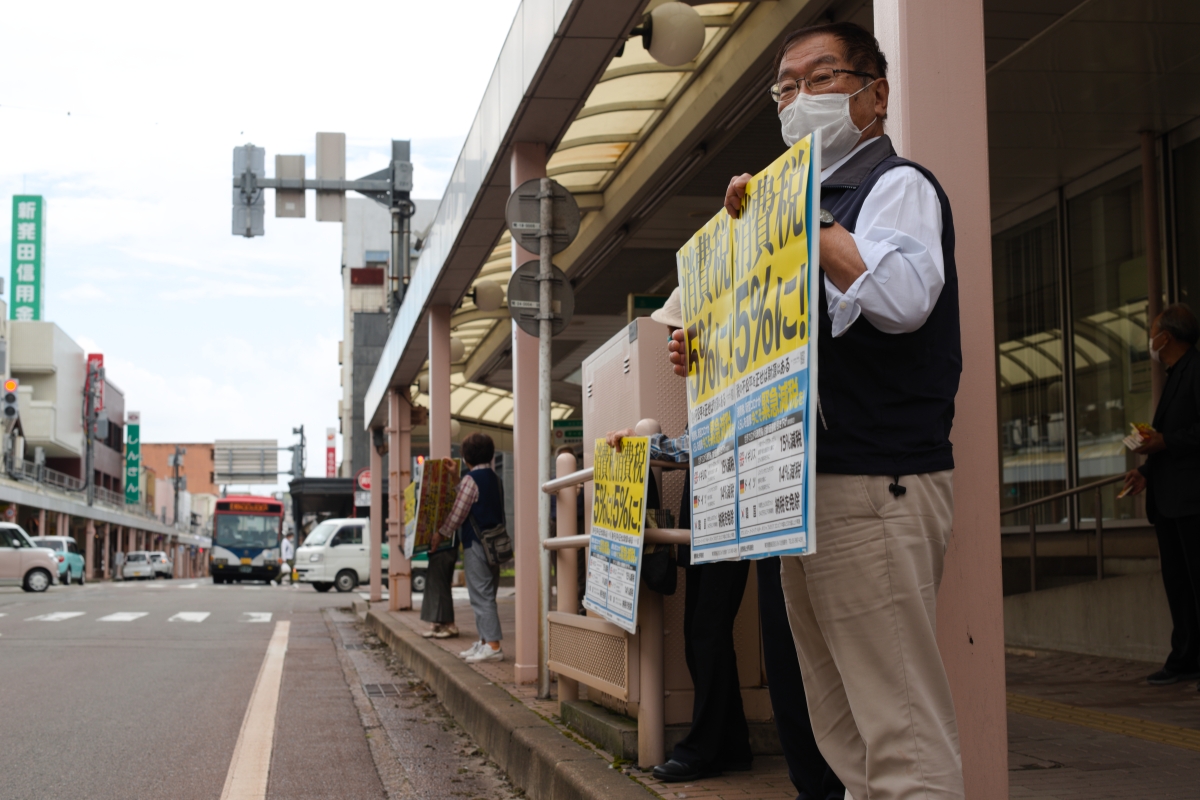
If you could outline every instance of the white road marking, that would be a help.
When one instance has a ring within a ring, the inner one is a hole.
[[[210,616],[210,612],[178,612],[167,621],[176,621],[198,623],[202,622]]]
[[[82,616],[86,613],[84,612],[53,612],[29,618],[25,621],[38,621],[55,622],[62,621]]]
[[[155,582],[148,584],[146,588],[165,589],[167,585]]]
[[[180,585],[178,588],[187,589],[194,589],[199,587],[199,583],[191,583],[189,584]]]
[[[259,800],[266,796],[284,659],[286,655],[290,621],[277,622],[271,639],[248,706],[246,711],[221,795],[221,800]]]
[[[242,621],[244,622],[257,623],[269,623],[272,618],[272,612],[243,612],[243,616],[248,617]]]
[[[96,621],[119,622],[129,622],[134,621],[142,617],[147,616],[148,612],[117,612],[100,618]]]

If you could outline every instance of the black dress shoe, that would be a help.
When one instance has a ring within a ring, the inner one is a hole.
[[[1176,672],[1165,667],[1146,677],[1146,682],[1151,685],[1161,686],[1174,684],[1178,682],[1191,680],[1200,679],[1200,672]]]
[[[668,782],[682,782],[698,780],[707,777],[719,775],[720,771],[708,770],[702,764],[696,763],[691,764],[678,761],[670,758],[666,763],[653,768],[652,774],[656,779]]]

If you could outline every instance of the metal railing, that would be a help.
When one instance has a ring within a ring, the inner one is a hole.
[[[1082,494],[1094,490],[1095,527],[1096,579],[1101,581],[1104,577],[1103,520],[1103,505],[1102,488],[1124,480],[1124,475],[1119,475],[1066,490],[1008,508],[1001,509],[1001,516],[1028,510],[1029,526],[1028,536],[1030,567],[1030,592],[1037,591],[1037,525],[1034,510],[1041,505]]]
[[[626,700],[638,702],[638,763],[645,769],[665,761],[665,702],[663,656],[664,621],[663,596],[643,584],[640,588],[636,637],[615,626],[597,619],[556,612],[550,612],[551,632],[545,648],[548,664],[558,675],[560,702],[578,700],[578,683],[584,684],[610,694],[624,689]],[[617,686],[603,679],[593,670],[561,663],[555,659],[555,631],[570,632],[583,642],[589,635],[594,642],[621,637],[626,643],[625,685]],[[559,607],[565,602],[573,604],[578,592],[576,565],[579,550],[589,547],[590,535],[577,535],[575,514],[559,512],[555,537],[543,542],[545,549],[559,552],[556,587]],[[561,477],[542,484],[542,491],[556,495],[559,510],[575,508],[577,487],[593,479],[593,468],[575,471],[575,456],[562,454],[555,465]],[[690,529],[645,528],[644,535],[645,544],[690,544]],[[690,464],[651,460],[651,466],[674,470],[688,468]]]
[[[77,478],[36,463],[22,460],[13,470],[18,476],[70,491],[82,491],[84,487],[84,482]]]

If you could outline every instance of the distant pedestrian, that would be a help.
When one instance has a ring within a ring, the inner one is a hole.
[[[276,577],[276,581],[277,585],[281,585],[286,571],[290,583],[294,568],[295,558],[294,534],[289,530],[281,544],[281,566],[280,571]]]
[[[500,478],[491,467],[495,452],[494,442],[489,435],[474,432],[461,443],[461,454],[470,471],[460,480],[455,503],[440,532],[442,536],[448,536],[461,527],[464,569],[471,606],[474,613],[479,640],[458,655],[470,663],[504,660],[501,646],[502,634],[496,602],[500,564],[491,562],[479,534],[505,524],[504,495]]]
[[[1146,678],[1151,685],[1167,685],[1200,678],[1200,357],[1195,350],[1200,334],[1200,325],[1187,304],[1173,304],[1164,309],[1151,325],[1149,343],[1150,357],[1166,366],[1168,376],[1152,422],[1153,431],[1134,452],[1149,456],[1143,465],[1125,474],[1125,487],[1132,495],[1147,490],[1147,518],[1155,526],[1160,552],[1162,577],[1172,620],[1171,650],[1163,667]]]

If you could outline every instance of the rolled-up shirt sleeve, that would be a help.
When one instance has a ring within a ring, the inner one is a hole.
[[[880,331],[891,334],[913,332],[925,324],[946,283],[941,238],[942,230],[941,205],[932,184],[916,169],[906,166],[891,169],[880,178],[862,205],[852,237],[867,270],[843,293],[828,278],[824,278],[833,337],[841,336],[862,315]]]

